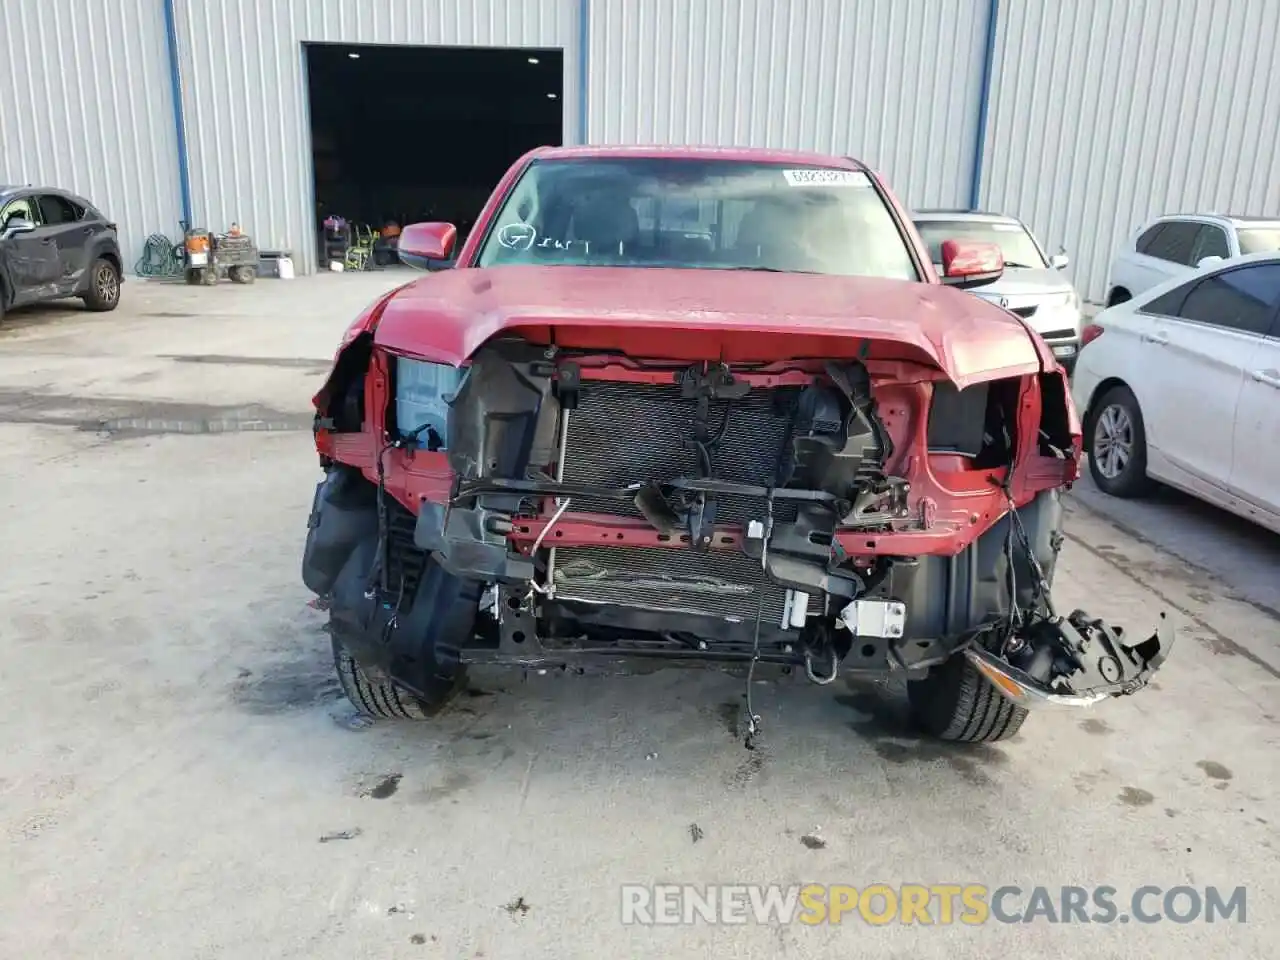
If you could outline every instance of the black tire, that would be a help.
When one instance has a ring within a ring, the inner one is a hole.
[[[104,258],[98,258],[90,268],[88,284],[88,288],[82,299],[88,309],[97,312],[108,312],[113,310],[119,305],[121,286],[120,270],[110,261]]]
[[[1089,457],[1090,473],[1096,485],[1105,493],[1122,498],[1136,498],[1149,493],[1156,484],[1147,476],[1147,448],[1144,422],[1139,404],[1129,388],[1123,385],[1117,385],[1108,389],[1092,403],[1087,417],[1085,441]],[[1107,455],[1107,447],[1099,456],[1097,449],[1102,429],[1109,433],[1111,443],[1121,445],[1126,441],[1129,445],[1129,453],[1123,465],[1117,468],[1103,462]],[[1115,419],[1107,420],[1113,410]]]
[[[1122,287],[1116,287],[1111,292],[1108,297],[1106,306],[1109,307],[1124,303],[1130,300],[1132,296],[1128,290]]]
[[[230,269],[230,278],[233,282],[243,284],[252,284],[256,278],[256,270],[248,266],[237,266]]]
[[[218,272],[216,267],[211,266],[198,271],[200,274],[200,283],[203,285],[216,285],[218,278]]]
[[[945,741],[973,743],[987,743],[1008,739],[1019,731],[1028,713],[1026,709],[1013,703],[1004,696],[960,654],[932,668],[925,679],[908,683],[908,700],[917,723],[926,733]]]
[[[202,283],[201,272],[200,270],[188,268],[185,272],[185,282],[189,285],[196,285]]]
[[[386,677],[376,679],[370,676],[346,650],[335,629],[331,629],[332,649],[339,683],[346,697],[361,714],[375,719],[426,720],[440,712],[466,685],[466,672],[460,668],[451,683],[442,682],[430,691],[430,698],[419,697],[403,689]]]

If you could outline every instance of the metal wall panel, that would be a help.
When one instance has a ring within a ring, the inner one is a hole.
[[[194,217],[214,230],[238,221],[262,248],[291,249],[303,272],[314,271],[316,262],[311,141],[302,44],[307,41],[380,44],[431,44],[465,46],[532,46],[565,48],[565,139],[575,137],[578,93],[576,54],[578,4],[570,0],[208,0],[177,0],[177,16]]]
[[[1280,31],[1280,1],[1262,0],[1022,0],[1002,3],[986,148],[987,164],[981,196],[983,206],[1023,217],[1054,252],[1061,243],[1071,253],[1076,284],[1084,297],[1098,303],[1105,297],[1109,264],[1119,244],[1149,218],[1164,213],[1202,211],[1280,215],[1280,59],[1275,50]]]
[[[857,157],[883,172],[904,202],[919,206],[964,204],[968,199],[977,124],[979,90],[989,3],[981,0],[591,0],[589,24],[589,138],[590,142],[739,145],[808,149]]]
[[[78,0],[2,0],[0,8],[0,183],[35,183],[62,187],[83,195],[117,221],[126,271],[131,271],[149,233],[176,234],[181,210],[172,94],[163,17],[158,0],[113,0],[111,4]]]

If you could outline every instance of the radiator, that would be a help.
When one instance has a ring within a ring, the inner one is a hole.
[[[780,625],[787,589],[762,578],[760,563],[737,551],[697,551],[687,548],[592,547],[557,548],[554,568],[555,596],[561,599],[703,614],[753,622],[763,593],[762,624]],[[564,461],[564,481],[613,487],[702,475],[696,448],[686,442],[693,434],[697,401],[682,396],[678,385],[583,381],[577,408],[570,413]],[[789,440],[791,414],[799,388],[753,389],[739,400],[711,400],[706,424],[713,437],[723,429],[713,460],[714,478],[765,487],[774,485],[780,457]],[[764,497],[716,496],[716,523],[743,525],[766,516]],[[591,512],[634,517],[642,516],[630,502],[573,498],[572,512]],[[773,514],[779,523],[796,519],[794,502],[776,501]],[[809,613],[821,614],[826,598],[810,597]]]
[[[583,381],[578,408],[570,414],[564,471],[564,481],[619,487],[635,483],[701,476],[696,449],[686,443],[693,430],[697,401],[682,397],[679,386],[593,381]],[[724,424],[725,431],[714,460],[714,475],[718,479],[764,486],[773,485],[780,456],[787,442],[791,407],[797,392],[796,388],[754,389],[740,400],[711,400],[707,427],[714,436]],[[766,507],[762,497],[717,496],[716,522],[741,524],[764,517]],[[572,510],[637,517],[641,514],[629,503],[575,499]],[[794,520],[795,506],[787,502],[775,503],[775,519]]]

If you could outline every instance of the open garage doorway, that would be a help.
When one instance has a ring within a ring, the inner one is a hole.
[[[525,48],[508,49],[419,46],[305,44],[308,79],[318,246],[323,219],[332,215],[373,230],[425,220],[455,222],[463,240],[490,192],[512,161],[531,147],[563,143],[563,54],[561,50]]]

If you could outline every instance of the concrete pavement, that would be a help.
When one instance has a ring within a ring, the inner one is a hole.
[[[337,692],[322,624],[297,576],[305,518],[318,472],[304,418],[340,334],[360,306],[401,277],[370,273],[211,289],[129,282],[121,310],[106,316],[53,307],[14,315],[0,331],[0,653],[0,826],[7,868],[0,873],[0,957],[371,957],[950,957],[1272,957],[1279,928],[1280,635],[1267,582],[1245,586],[1231,541],[1207,535],[1179,549],[1158,528],[1177,519],[1139,506],[1118,527],[1092,493],[1072,507],[1055,598],[1145,630],[1166,611],[1184,634],[1151,691],[1086,712],[1037,713],[1010,743],[966,751],[922,740],[906,725],[900,688],[867,683],[761,686],[764,747],[748,754],[736,736],[742,681],[718,674],[672,670],[634,679],[554,679],[476,672],[468,696],[432,724],[361,726]],[[849,883],[879,882],[1116,886],[1122,899],[1141,885],[1248,886],[1248,923],[902,925],[622,927],[620,885],[627,883]],[[192,436],[180,426],[127,437],[100,428],[103,421],[132,417],[179,424],[273,422],[277,428]]]

